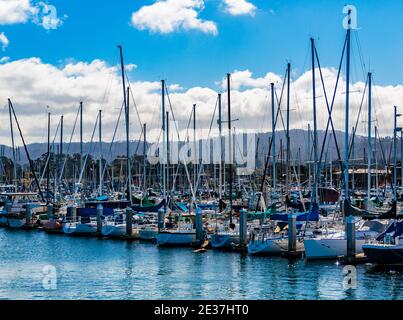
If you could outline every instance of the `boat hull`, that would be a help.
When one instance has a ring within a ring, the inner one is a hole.
[[[26,219],[24,218],[21,219],[17,218],[8,218],[8,224],[9,228],[15,229],[19,229],[23,228],[26,224]]]
[[[315,238],[304,240],[305,256],[307,260],[322,259],[336,259],[339,257],[347,255],[347,240],[342,238],[338,239]],[[356,254],[363,253],[362,246],[367,242],[363,239],[361,240],[356,240]]]
[[[284,253],[283,245],[284,240],[288,240],[287,239],[281,238],[276,238],[274,239],[270,239],[260,240],[250,241],[248,245],[248,254],[255,255],[280,255],[283,251]]]
[[[63,232],[68,235],[75,236],[87,236],[96,235],[97,230],[96,225],[92,224],[72,223],[66,223],[63,227]]]
[[[148,241],[152,241],[156,239],[158,234],[158,230],[156,229],[140,229],[139,232],[139,239],[142,240]]]
[[[234,245],[238,245],[240,243],[239,236],[240,235],[232,234],[224,234],[216,233],[211,235],[211,244],[214,249],[229,249],[233,248]]]
[[[184,246],[189,245],[196,241],[196,233],[194,232],[159,232],[157,235],[157,245],[160,246]]]
[[[103,225],[102,228],[102,235],[105,237],[110,237],[115,238],[124,236],[126,232],[126,225],[124,224],[119,224],[117,225]]]
[[[368,244],[363,245],[363,250],[365,254],[370,262],[382,265],[403,264],[403,246],[399,245],[388,245]]]

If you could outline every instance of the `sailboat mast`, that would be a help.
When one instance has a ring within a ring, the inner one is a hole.
[[[80,105],[80,172],[82,171],[83,163],[83,103],[81,100]]]
[[[162,98],[162,126],[163,146],[162,167],[163,187],[163,197],[165,201],[165,203],[164,208],[166,214],[167,211],[167,203],[166,182],[166,175],[165,160],[164,160],[166,156],[166,144],[165,127],[166,123],[165,122],[165,80],[161,80],[162,86],[162,92],[161,90]]]
[[[99,110],[99,196],[102,196],[103,183],[102,174],[102,120],[101,122],[102,116],[102,110]]]
[[[232,174],[233,164],[232,143],[232,139],[231,118],[231,101],[230,78],[231,74],[227,73],[227,85],[228,107],[228,123],[229,145],[229,150],[228,148],[229,155],[228,160],[229,158],[229,189],[230,211],[230,225],[232,222],[232,207],[233,209],[232,200]]]
[[[377,138],[378,134],[377,133],[377,127],[376,125],[374,129],[375,131],[375,144],[374,148],[375,164],[375,175],[376,193],[377,198],[379,194],[378,191],[379,187],[378,172],[378,164],[377,147],[377,142],[378,144]]]
[[[196,104],[193,104],[193,143],[194,145],[192,155],[193,153],[193,159],[194,163],[193,165],[194,175],[194,188],[193,186],[194,193],[196,193],[197,177],[197,154],[196,127]]]
[[[130,105],[129,92],[130,88],[128,87],[127,86],[126,107],[126,148],[127,168],[127,180],[129,201],[131,205],[132,203],[132,175],[131,164],[130,143],[130,130],[129,132],[130,124]]]
[[[276,145],[275,124],[275,100],[274,87],[274,83],[271,83],[271,98],[272,102],[271,106],[272,116],[271,114],[272,122],[272,146],[273,150],[272,155],[272,169],[273,187],[272,185],[274,195],[276,192]]]
[[[344,160],[344,195],[345,199],[349,199],[349,164],[348,166],[349,158],[349,104],[350,82],[350,63],[351,41],[351,8],[348,12],[347,38],[347,53],[346,51],[347,56],[346,63],[346,95],[345,118],[345,123]]]
[[[287,101],[286,132],[286,149],[287,147],[286,154],[286,192],[288,195],[289,187],[289,168],[290,162],[289,164],[290,158],[290,134],[289,130],[290,122],[290,91],[291,65],[289,62],[287,65]]]
[[[10,123],[11,137],[12,147],[13,165],[13,179],[12,179],[16,188],[17,188],[17,174],[16,155],[14,138],[13,125],[12,116],[12,112],[11,108],[12,108],[11,102],[9,99],[9,113]]]
[[[169,172],[170,168],[170,149],[169,130],[170,130],[169,125],[169,113],[170,112],[166,111],[166,153],[166,160],[167,158],[166,167],[166,183],[168,194],[170,190]]]
[[[371,118],[372,96],[372,73],[368,73],[368,126],[368,131],[367,152],[368,163],[367,190],[367,203],[369,206],[370,200],[371,178],[371,160],[372,156],[371,139],[371,128],[372,124]]]
[[[394,195],[394,200],[397,201],[397,130],[398,132],[397,123],[397,117],[401,115],[398,115],[397,112],[397,106],[394,106],[394,133],[393,138],[394,148],[394,183],[393,187]]]
[[[315,184],[314,189],[313,191],[315,195],[314,200],[316,202],[318,202],[318,182],[319,182],[316,176],[319,173],[317,172],[318,166],[318,159],[317,136],[317,122],[316,99],[316,89],[315,66],[315,45],[314,40],[315,39],[311,38],[312,72],[312,81],[313,103],[313,119],[314,129],[313,127],[314,133],[313,143],[314,153],[314,178]]]
[[[218,95],[218,119],[219,139],[219,148],[220,152],[219,163],[219,207],[220,213],[223,209],[222,206],[222,182],[223,184],[222,177],[222,101],[222,97],[220,92]]]
[[[61,195],[62,174],[62,170],[63,154],[63,129],[64,121],[64,117],[62,114],[61,118],[60,123],[61,121],[60,128],[60,139],[59,158],[59,162],[58,166],[60,174],[60,180],[58,185],[59,187],[59,195]]]
[[[145,197],[146,189],[146,178],[147,172],[146,163],[146,159],[147,141],[147,126],[145,122],[143,125],[143,135],[144,139],[143,144],[143,187],[144,193],[143,198]]]
[[[46,169],[47,173],[46,192],[47,192],[46,197],[46,203],[49,204],[50,184],[50,123],[51,115],[49,111],[48,115],[47,134],[47,167]]]

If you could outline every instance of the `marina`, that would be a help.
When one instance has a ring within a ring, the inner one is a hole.
[[[336,28],[327,40],[311,36],[305,38],[306,52],[304,65],[291,59],[282,60],[280,76],[270,72],[263,78],[253,79],[250,70],[221,73],[214,89],[199,87],[184,89],[164,74],[157,80],[141,82],[136,77],[132,47],[119,44],[105,48],[115,59],[112,65],[95,59],[92,64],[67,62],[62,72],[66,80],[79,82],[90,69],[90,82],[66,90],[74,99],[48,97],[50,106],[36,93],[32,108],[41,109],[38,121],[27,118],[27,99],[0,87],[3,101],[0,155],[0,299],[21,300],[176,300],[228,299],[233,300],[403,300],[403,157],[402,86],[386,86],[378,85],[378,70],[364,61],[365,52],[360,39],[361,29],[357,27],[357,8],[347,4],[343,9],[343,34]],[[132,24],[159,7],[182,6],[169,0],[159,0],[134,12]],[[204,1],[183,8],[191,16],[204,9]],[[322,43],[332,40],[337,44],[337,54],[330,54]],[[254,11],[257,7],[243,0],[242,8]],[[23,63],[41,65],[40,59],[33,58]],[[329,55],[335,67],[323,67],[322,62],[329,63]],[[39,88],[45,83],[39,80],[31,87]],[[107,77],[96,74],[105,68]],[[60,101],[69,101],[74,107],[68,107]]]

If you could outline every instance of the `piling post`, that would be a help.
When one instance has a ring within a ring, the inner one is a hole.
[[[26,217],[26,225],[29,226],[31,221],[32,216],[31,209],[32,211],[32,206],[31,204],[27,204],[26,207],[25,215]]]
[[[356,253],[356,249],[355,232],[355,223],[354,218],[351,214],[350,216],[346,217],[346,226],[347,246],[347,257],[350,258],[355,257]]]
[[[9,214],[11,213],[13,204],[12,201],[8,200],[7,200],[5,204],[5,209],[8,215]]]
[[[103,206],[100,204],[99,204],[96,211],[97,213],[97,234],[100,235],[102,234],[102,222],[103,210]]]
[[[195,216],[196,234],[196,239],[198,242],[202,242],[204,237],[203,228],[202,216],[202,212],[201,208],[197,207],[196,209]]]
[[[161,209],[158,210],[158,232],[160,232],[160,230],[164,228],[165,212],[165,210],[161,208]]]
[[[133,209],[129,207],[127,207],[126,210],[126,236],[129,238],[133,237],[132,236],[132,223],[133,213]]]
[[[243,209],[241,209],[240,212],[240,245],[242,246],[246,246],[247,244],[247,210]]]
[[[53,206],[50,202],[47,206],[47,218],[48,220],[52,220],[53,218]]]
[[[297,218],[295,213],[289,213],[288,218],[288,251],[291,252],[296,252],[297,246],[296,227],[296,222]]]

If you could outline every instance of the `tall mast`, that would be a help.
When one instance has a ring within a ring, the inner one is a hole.
[[[377,127],[376,125],[374,129],[375,131],[375,143],[374,148],[375,166],[375,175],[376,193],[377,198],[378,196],[378,190],[379,186],[378,175],[378,163],[377,146],[377,135],[378,137],[377,131]]]
[[[46,192],[47,192],[46,199],[47,204],[49,204],[50,178],[50,123],[51,115],[49,111],[48,116],[47,135],[47,167],[46,169],[47,173]]]
[[[309,123],[308,122],[307,135],[307,151],[306,158],[307,164],[308,178],[309,186],[311,189],[311,128]]]
[[[232,168],[233,162],[232,143],[232,139],[231,118],[231,99],[230,84],[231,86],[230,79],[230,75],[228,72],[227,77],[227,87],[228,107],[228,124],[229,144],[229,151],[228,149],[229,155],[229,190],[230,210],[230,225],[232,222],[232,207],[233,209],[232,202]]]
[[[147,126],[145,122],[143,125],[143,135],[144,139],[143,144],[143,187],[144,193],[143,198],[145,197],[146,189],[146,177],[147,173],[146,164],[146,159],[147,141]]]
[[[316,99],[316,89],[315,66],[315,45],[314,40],[315,39],[311,38],[312,72],[312,81],[313,103],[313,111],[314,133],[313,143],[314,153],[314,179],[315,183],[313,191],[315,195],[314,200],[316,202],[318,202],[318,182],[319,182],[316,176],[319,173],[317,172],[318,166],[318,159],[317,136],[317,122]]]
[[[13,165],[13,179],[12,179],[16,188],[17,188],[17,172],[16,155],[14,137],[13,127],[12,114],[12,105],[10,99],[9,102],[9,115],[10,121],[11,137],[12,147]]]
[[[166,144],[165,127],[166,123],[165,116],[165,80],[161,80],[162,85],[162,89],[161,93],[162,97],[162,126],[163,146],[163,154],[162,159],[165,159],[166,155]],[[163,160],[162,163],[162,167],[163,187],[163,195],[165,202],[164,208],[165,214],[167,211],[167,202],[166,181],[166,175],[165,160]]]
[[[403,191],[403,129],[401,132],[400,143],[401,141],[401,150],[400,148],[401,153],[400,157],[401,163],[401,181],[402,193]]]
[[[127,87],[126,108],[126,148],[127,168],[127,174],[128,182],[127,181],[128,188],[129,203],[132,204],[132,185],[131,187],[132,179],[131,161],[130,146],[130,134],[129,130],[130,120],[130,105],[129,92],[130,88],[128,87]]]
[[[167,158],[166,165],[166,183],[167,191],[169,194],[170,188],[169,174],[170,166],[170,149],[169,130],[170,130],[169,125],[169,113],[170,112],[166,111],[166,160]]]
[[[58,166],[60,174],[59,189],[59,195],[60,195],[62,180],[62,171],[63,153],[63,129],[64,121],[64,117],[62,114],[61,118],[60,131],[60,143],[59,154],[60,152],[59,158],[59,162]]]
[[[130,148],[129,125],[129,104],[128,99],[129,95],[127,93],[126,95],[125,73],[123,54],[122,46],[118,46],[120,54],[121,70],[122,83],[123,95],[125,113],[126,135],[126,157],[128,177],[128,189],[127,196],[130,198],[128,199],[131,205],[132,204],[131,187],[131,173],[130,152]]]
[[[276,140],[275,129],[275,100],[274,87],[274,83],[271,83],[271,99],[272,101],[271,106],[272,116],[271,114],[272,124],[272,139],[271,137],[272,143],[272,150],[273,148],[272,157],[272,167],[273,173],[272,171],[273,181],[273,194],[277,193],[276,192],[276,182],[277,184],[276,177]]]
[[[348,153],[349,147],[349,104],[350,82],[350,62],[351,40],[351,9],[349,9],[348,12],[347,40],[347,48],[346,71],[346,95],[345,118],[345,125],[344,158],[344,191],[345,191],[344,195],[345,199],[349,200],[349,174],[348,170],[349,168],[348,163],[349,159],[349,151]]]
[[[193,104],[193,140],[194,148],[193,146],[194,151],[192,152],[193,154],[193,160],[194,162],[193,166],[194,174],[194,179],[193,184],[194,182],[194,188],[193,186],[194,193],[196,193],[197,177],[197,154],[196,127],[196,104]]]
[[[83,103],[81,100],[80,105],[80,172],[82,171],[83,163]]]
[[[372,94],[372,73],[368,73],[368,88],[369,86],[368,95],[368,131],[367,152],[368,163],[367,190],[367,204],[369,207],[370,201],[371,179],[371,160],[372,156],[371,139],[372,138],[371,133],[371,128],[372,124],[371,119]]]
[[[400,131],[401,129],[400,127],[398,130],[397,125],[397,117],[401,115],[398,115],[397,112],[397,106],[394,106],[394,134],[393,138],[394,148],[394,183],[393,187],[394,193],[394,200],[397,201],[397,131]]]
[[[101,122],[102,116],[102,110],[99,110],[99,196],[102,196],[103,185],[102,172],[102,120]]]
[[[221,99],[222,97],[220,92],[218,95],[218,119],[219,139],[219,143],[220,149],[219,147],[220,152],[219,171],[219,207],[220,213],[222,210],[222,182],[223,184],[222,177],[222,151],[223,153],[222,146],[222,101]]]
[[[289,187],[289,165],[290,151],[290,134],[289,129],[290,119],[290,91],[291,65],[289,62],[287,65],[287,116],[286,123],[287,121],[286,128],[286,149],[287,147],[286,154],[286,192],[288,195]]]

